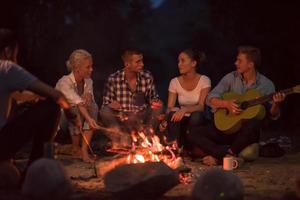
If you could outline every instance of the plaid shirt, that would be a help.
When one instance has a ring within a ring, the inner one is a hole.
[[[138,112],[143,110],[150,104],[151,100],[158,99],[159,97],[155,88],[152,74],[148,71],[144,70],[139,72],[137,76],[136,87],[136,91],[132,92],[130,88],[127,80],[125,77],[125,73],[123,69],[110,75],[107,82],[105,86],[103,100],[103,106],[107,105],[114,101],[116,101],[121,104],[121,109],[118,111],[125,112]],[[142,97],[142,102],[141,99],[141,95]],[[136,97],[139,96],[139,98]]]

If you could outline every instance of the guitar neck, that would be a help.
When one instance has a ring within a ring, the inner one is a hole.
[[[265,96],[259,97],[258,98],[243,102],[241,105],[241,108],[244,109],[248,108],[249,107],[265,103],[271,100],[273,96],[275,93],[275,92]],[[288,95],[294,93],[293,88],[289,88],[281,91],[279,92],[286,94],[284,95]]]

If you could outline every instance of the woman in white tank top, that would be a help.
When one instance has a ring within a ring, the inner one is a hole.
[[[180,76],[176,77],[171,80],[169,85],[168,102],[168,119],[167,123],[168,131],[167,138],[168,142],[177,141],[178,145],[181,146],[186,144],[186,137],[187,130],[189,130],[191,126],[197,126],[202,124],[204,120],[203,112],[204,112],[205,99],[211,87],[211,81],[207,76],[197,73],[197,69],[200,64],[205,60],[205,54],[191,49],[188,49],[181,52],[178,57],[178,65]],[[179,107],[175,107],[177,101],[178,101]]]

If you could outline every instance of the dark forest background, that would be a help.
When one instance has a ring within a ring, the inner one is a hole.
[[[101,97],[104,83],[109,74],[121,68],[120,52],[128,47],[137,47],[144,52],[145,67],[153,73],[158,90],[163,100],[166,101],[168,84],[171,78],[177,75],[177,56],[180,51],[189,47],[201,49],[206,52],[208,61],[198,70],[211,78],[213,85],[216,85],[223,75],[235,69],[234,64],[237,46],[246,44],[258,46],[261,50],[263,58],[259,71],[271,79],[279,90],[300,84],[299,72],[300,68],[298,60],[300,51],[299,40],[300,32],[299,23],[300,15],[297,1],[263,0],[123,0],[0,0],[0,26],[11,28],[18,33],[20,40],[20,46],[19,63],[42,80],[52,85],[63,75],[67,73],[65,61],[73,50],[79,48],[84,48],[93,54],[94,62],[94,74],[93,74],[95,93],[98,103],[101,103]],[[300,111],[299,105],[300,95],[290,95],[282,106],[282,117],[276,124],[276,128],[286,131],[298,131],[300,127],[299,119]]]

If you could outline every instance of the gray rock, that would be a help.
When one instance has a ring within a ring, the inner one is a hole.
[[[164,163],[162,162],[146,162],[148,163],[128,164],[119,166],[114,169],[106,174],[104,178],[104,182],[106,191],[111,192],[120,197],[126,197],[126,199],[146,199],[144,198],[152,199],[161,196],[166,192],[175,186],[179,183],[178,174],[177,172],[173,170]]]
[[[95,169],[97,177],[104,177],[106,173],[107,173],[117,167],[121,165],[122,165],[126,164],[127,160],[127,156],[119,156],[121,157],[116,157],[105,159],[103,159],[99,161],[97,161],[95,165]]]
[[[0,162],[0,189],[12,189],[17,188],[18,185],[20,180],[20,174],[17,168],[9,161],[4,161]]]
[[[67,199],[72,193],[72,189],[69,180],[66,175],[62,166],[58,161],[50,159],[43,158],[34,162],[28,169],[22,189],[22,194],[29,196],[36,199]]]
[[[202,200],[242,200],[244,195],[244,191],[242,182],[241,182],[240,178],[231,172],[218,169],[209,169],[200,176],[197,181],[193,189],[192,195],[193,199]]]

